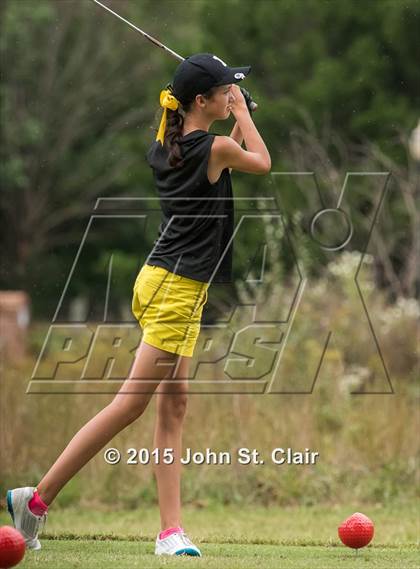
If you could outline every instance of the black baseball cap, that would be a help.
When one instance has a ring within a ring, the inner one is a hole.
[[[186,104],[194,99],[197,94],[204,93],[212,87],[239,82],[247,76],[251,70],[251,66],[239,67],[229,67],[225,62],[215,55],[210,53],[200,53],[188,57],[178,66],[175,72],[172,84],[172,88],[173,94],[181,104]]]

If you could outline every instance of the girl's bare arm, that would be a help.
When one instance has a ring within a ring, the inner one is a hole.
[[[232,138],[240,145],[242,145],[244,139],[240,128],[237,122],[235,122],[235,124],[230,134],[230,138]]]

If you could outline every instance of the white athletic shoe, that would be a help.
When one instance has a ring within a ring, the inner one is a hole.
[[[159,540],[159,533],[157,537],[155,548],[155,555],[185,555],[202,557],[201,552],[198,547],[194,545],[184,532],[176,532],[165,538]]]
[[[26,546],[29,549],[37,550],[41,549],[41,544],[38,538],[38,534],[41,525],[44,527],[46,521],[47,513],[41,516],[37,516],[30,511],[28,507],[28,503],[32,497],[35,489],[34,487],[23,487],[7,491],[7,507],[13,521],[14,527],[21,533],[25,540]]]

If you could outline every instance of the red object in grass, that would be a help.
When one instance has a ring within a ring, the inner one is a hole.
[[[16,565],[23,559],[25,552],[25,540],[18,530],[10,526],[2,526],[0,529],[0,569],[7,569]]]
[[[372,521],[368,517],[361,513],[357,512],[352,515],[342,522],[338,529],[338,534],[342,542],[347,546],[356,549],[361,548],[369,544],[373,537],[374,533],[374,526]]]

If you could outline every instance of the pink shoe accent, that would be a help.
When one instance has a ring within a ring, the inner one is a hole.
[[[159,539],[163,539],[173,534],[174,533],[181,533],[184,531],[183,528],[179,527],[172,527],[160,532],[159,537]]]
[[[41,516],[47,512],[48,508],[48,506],[43,502],[38,493],[35,489],[33,496],[28,503],[29,508],[32,513],[38,516]]]

